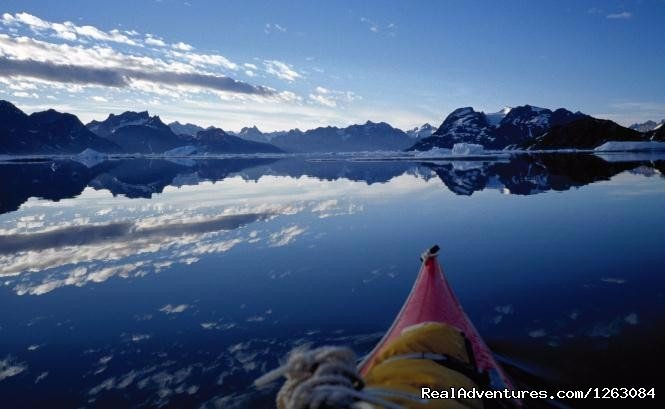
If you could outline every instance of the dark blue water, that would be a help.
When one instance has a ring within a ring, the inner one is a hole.
[[[0,406],[14,408],[78,407],[101,408],[138,407],[271,407],[275,388],[259,391],[250,386],[253,379],[277,365],[281,357],[293,347],[304,343],[350,345],[360,354],[369,351],[391,323],[409,291],[418,268],[420,251],[437,242],[442,247],[441,264],[468,314],[521,388],[572,388],[595,386],[655,386],[665,360],[665,275],[665,163],[660,157],[562,155],[451,161],[376,161],[291,159],[175,160],[126,159],[86,165],[69,160],[0,163]],[[580,408],[586,403],[570,401],[565,404]]]

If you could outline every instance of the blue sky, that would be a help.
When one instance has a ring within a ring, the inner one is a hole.
[[[429,121],[437,126],[450,111],[464,105],[488,112],[526,103],[551,108],[564,107],[617,121],[623,124],[665,117],[665,0],[619,1],[514,1],[503,2],[435,1],[231,1],[171,0],[95,1],[71,0],[67,2],[4,0],[0,10],[0,98],[9,99],[28,112],[53,107],[78,114],[84,121],[103,118],[110,112],[147,109],[168,121],[177,120],[235,130],[253,123],[266,130],[350,124],[368,120],[384,121],[406,129]]]

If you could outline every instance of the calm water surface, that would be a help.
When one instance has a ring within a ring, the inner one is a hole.
[[[278,359],[294,346],[307,343],[349,345],[362,355],[371,349],[391,323],[409,291],[419,267],[418,254],[434,242],[442,246],[441,264],[472,320],[521,388],[572,388],[595,386],[655,386],[665,364],[665,250],[665,160],[657,157],[574,155],[447,161],[373,161],[291,158],[120,160],[84,164],[67,160],[0,163],[0,406],[10,408],[103,408],[142,407],[271,408],[274,389],[258,391],[250,387],[252,380],[278,364]],[[585,406],[579,402],[563,402],[573,407]]]

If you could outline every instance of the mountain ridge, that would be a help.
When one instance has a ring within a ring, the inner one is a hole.
[[[102,121],[94,120],[85,125],[74,115],[51,110],[26,114],[10,102],[0,100],[0,154],[35,154],[78,153],[87,149],[111,153],[160,153],[187,147],[201,153],[227,153],[330,152],[424,150],[435,148],[451,148],[455,143],[478,144],[489,150],[515,150],[592,149],[608,141],[665,141],[665,122],[650,121],[625,127],[608,120],[597,119],[585,114],[561,108],[553,110],[530,105],[507,107],[497,112],[476,111],[473,107],[463,107],[453,110],[437,129],[428,123],[410,129],[405,132],[386,123],[369,121],[344,127],[324,126],[304,131],[296,128],[286,131],[262,132],[257,126],[245,127],[238,132],[228,132],[216,127],[204,128],[196,124],[175,122],[166,125],[158,115],[152,115],[147,111],[127,111],[120,114],[110,114]]]
[[[481,111],[477,111],[472,107],[464,107],[456,109],[447,116],[439,127],[431,136],[424,138],[407,150],[428,150],[434,148],[452,148],[455,143],[469,143],[481,145],[487,149],[502,149],[512,146],[518,146],[528,140],[535,138],[554,126],[565,124],[586,116],[580,112],[572,112],[562,108],[554,110],[533,106],[529,104],[510,108],[506,107],[499,112],[487,114]]]
[[[100,137],[89,131],[75,115],[59,112],[53,109],[33,113],[28,115],[8,101],[0,101],[0,153],[13,154],[38,154],[77,153],[89,148],[102,152],[114,153],[120,151],[120,146],[106,139]]]

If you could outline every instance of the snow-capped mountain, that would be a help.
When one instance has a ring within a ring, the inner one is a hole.
[[[419,127],[417,127],[410,129],[405,132],[410,138],[415,139],[419,139],[431,136],[437,129],[429,123],[425,123]]]
[[[99,136],[106,137],[121,128],[128,126],[143,126],[155,128],[162,128],[167,127],[160,119],[158,116],[150,116],[148,111],[137,112],[127,111],[118,115],[110,114],[106,120],[102,121],[98,121],[94,120],[85,125],[87,128]]]
[[[191,123],[187,123],[183,124],[177,121],[168,124],[169,128],[177,135],[183,135],[194,136],[200,131],[204,130],[204,128],[200,126]]]
[[[244,127],[237,133],[227,132],[240,137],[247,140],[258,142],[266,143],[270,143],[274,137],[285,134],[289,131],[284,131],[264,132],[260,131],[256,125],[251,127]]]
[[[658,122],[650,120],[642,123],[638,123],[632,124],[629,128],[643,133],[653,131],[659,129],[665,125],[665,119]]]
[[[32,154],[39,153],[43,154],[58,153],[77,153],[89,148],[102,152],[116,152],[121,149],[115,144],[90,132],[75,115],[59,112],[52,109],[28,115],[9,102],[0,100],[0,153],[15,154]]]
[[[152,116],[146,111],[140,112],[127,111],[119,115],[110,114],[105,121],[92,121],[86,125],[88,129],[96,134],[109,140],[120,146],[126,153],[159,153],[185,145],[182,138],[175,134],[170,127],[163,123],[158,115]]]
[[[261,132],[257,127],[245,128],[235,135],[251,141],[270,143],[285,151],[292,152],[343,152],[389,150],[401,150],[411,145],[414,141],[406,133],[383,122],[377,123],[368,120],[365,124],[352,125],[345,128],[333,127],[321,127],[305,131],[294,129],[287,131],[278,131],[266,133]]]
[[[476,111],[471,107],[458,108],[448,115],[436,132],[413,145],[409,150],[428,150],[435,147],[444,148],[451,148],[456,143],[469,143],[482,145],[488,149],[502,149],[512,145],[518,145],[541,135],[553,126],[562,125],[586,116],[579,112],[574,113],[561,108],[554,111],[529,105],[510,108],[505,108],[498,112],[486,114],[480,111]]]
[[[364,151],[393,150],[403,150],[412,144],[413,140],[402,131],[384,122],[375,123],[370,120],[363,124],[352,125],[345,128],[333,127],[332,126],[315,128],[304,132],[297,129],[276,135],[271,139],[271,143],[285,151],[298,152],[341,152]]]

